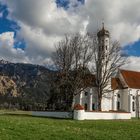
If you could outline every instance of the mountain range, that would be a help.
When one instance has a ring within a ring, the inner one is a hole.
[[[45,108],[45,107],[50,96],[50,90],[52,78],[55,77],[55,72],[50,70],[43,66],[30,64],[18,63],[12,63],[7,61],[1,60],[0,61],[0,104],[3,108],[3,104],[7,103],[8,105],[6,106],[9,106],[9,102],[11,105],[11,100],[13,105],[17,105],[18,104],[20,109],[22,108],[27,110],[34,107],[35,108]]]

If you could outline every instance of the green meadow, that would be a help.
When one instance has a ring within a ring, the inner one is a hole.
[[[66,119],[55,119],[51,118],[33,117],[28,113],[18,113],[20,114],[15,113],[3,114],[1,112],[0,119],[0,140],[139,140],[140,138],[140,120],[136,119],[128,120],[108,120],[106,121],[102,120],[94,121],[96,120],[90,121],[78,121]]]

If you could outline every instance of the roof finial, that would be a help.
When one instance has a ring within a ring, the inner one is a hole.
[[[104,29],[104,19],[102,19],[102,29]]]

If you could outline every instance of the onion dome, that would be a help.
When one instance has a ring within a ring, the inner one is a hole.
[[[104,36],[110,37],[109,36],[109,31],[104,28],[104,24],[103,22],[103,27],[102,28],[97,34],[98,38]]]

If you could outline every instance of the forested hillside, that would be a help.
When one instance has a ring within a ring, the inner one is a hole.
[[[1,109],[6,108],[14,108],[26,110],[42,110],[46,109],[48,100],[50,95],[50,89],[52,82],[51,82],[53,77],[54,77],[55,73],[46,68],[42,66],[29,64],[16,63],[12,63],[2,60],[0,62],[0,105]]]

